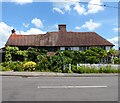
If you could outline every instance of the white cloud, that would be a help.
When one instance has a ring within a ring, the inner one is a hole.
[[[68,12],[72,9],[76,11],[79,15],[82,15],[93,14],[98,12],[104,10],[104,7],[100,5],[103,5],[104,4],[100,1],[102,0],[90,0],[88,3],[87,7],[85,8],[84,4],[83,6],[82,3],[79,3],[80,0],[65,0],[69,2],[54,2],[53,4],[53,8],[58,8],[59,12],[61,10],[63,12],[66,12],[64,11]],[[62,14],[64,13],[60,13]]]
[[[99,5],[102,5],[101,0],[90,0],[88,4],[88,11],[84,14],[93,14],[98,12],[99,11],[105,10],[103,9],[105,8]]]
[[[84,7],[84,5],[80,5],[77,3],[76,2],[74,9],[79,15],[81,15],[85,13],[86,11]]]
[[[75,27],[75,29],[80,30],[81,28],[82,27],[77,27],[79,26]]]
[[[28,24],[22,23],[24,24],[22,25],[26,28],[30,25]]]
[[[120,28],[113,28],[113,31],[116,32],[120,32]]]
[[[30,30],[24,31],[16,31],[16,35],[17,34],[29,35],[32,34],[45,34],[46,32],[36,28],[30,28]]]
[[[57,8],[53,8],[53,11],[56,11],[62,14],[64,14],[64,13],[61,9]]]
[[[60,10],[69,11],[72,9],[70,7],[72,3],[68,2],[54,2],[53,4],[53,8],[59,8]]]
[[[69,2],[71,1],[67,2],[54,2],[53,5],[53,10],[55,10],[61,13],[62,14],[64,14],[66,12],[70,12],[72,8],[70,7],[75,4],[78,0],[74,0],[74,2]],[[57,8],[57,9],[56,10],[56,8]]]
[[[91,31],[92,31],[101,26],[101,23],[93,22],[93,20],[91,18],[90,21],[86,21],[84,25],[83,24],[81,28],[86,28]]]
[[[44,26],[43,25],[43,24],[41,20],[37,18],[35,18],[30,22],[35,25],[35,27],[39,28]]]
[[[113,48],[118,49],[118,37],[113,37],[115,38],[108,39],[106,39],[115,45],[115,47]],[[119,39],[120,41],[120,36]]]
[[[32,0],[10,0],[10,2],[15,2],[17,4],[23,5],[28,3],[32,3],[34,1]]]
[[[65,9],[66,11],[70,11],[71,10],[70,5],[65,5]]]
[[[0,49],[2,46],[3,48],[5,44],[11,33],[10,33],[13,28],[13,27],[10,26],[3,22],[0,22]]]

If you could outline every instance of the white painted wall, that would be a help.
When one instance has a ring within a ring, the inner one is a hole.
[[[111,47],[109,46],[107,46],[105,47],[106,51],[109,51]]]
[[[60,47],[61,52],[63,50],[65,50],[65,47]]]
[[[79,50],[79,47],[69,47],[71,51],[72,50]],[[61,52],[63,50],[65,50],[65,47],[60,47]]]
[[[71,50],[79,50],[79,47],[71,47]]]

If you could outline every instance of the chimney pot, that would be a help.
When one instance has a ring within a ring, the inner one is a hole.
[[[13,28],[13,30],[11,30],[12,34],[14,34],[16,32]]]

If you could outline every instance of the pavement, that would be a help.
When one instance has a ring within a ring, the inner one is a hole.
[[[48,72],[16,72],[10,71],[6,71],[4,72],[0,72],[0,76],[15,76],[30,77],[42,77],[40,76],[47,77],[107,77],[114,76],[118,76],[118,73],[101,73],[95,74],[91,73],[89,74],[85,74],[71,73],[62,73]]]

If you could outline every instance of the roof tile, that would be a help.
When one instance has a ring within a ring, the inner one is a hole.
[[[61,31],[63,32],[47,32],[46,34],[30,35],[17,35],[19,34],[13,35],[11,33],[11,35],[8,40],[6,44],[6,45],[15,46],[104,46],[102,45],[110,46],[114,46],[114,45],[96,33],[94,32],[65,32]]]

